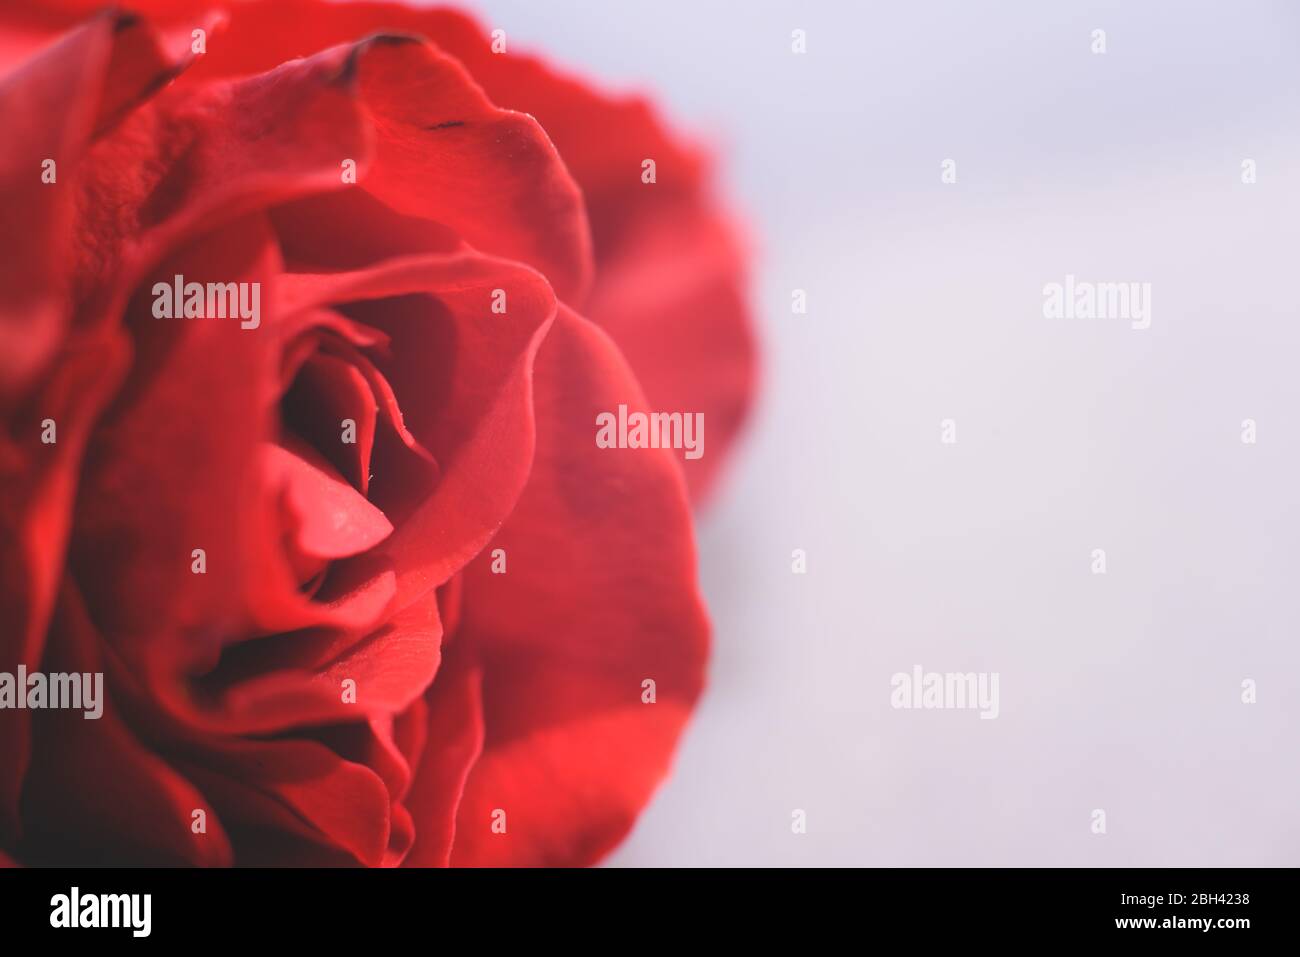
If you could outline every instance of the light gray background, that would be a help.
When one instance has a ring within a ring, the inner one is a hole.
[[[487,0],[476,5],[487,26],[617,89],[654,90],[673,117],[723,150],[727,194],[750,221],[757,253],[753,296],[765,344],[765,388],[752,431],[700,533],[702,576],[716,629],[711,688],[684,742],[674,772],[613,865],[1300,865],[1300,592],[1295,581],[1300,534],[1300,342],[1296,229],[1300,192],[1300,5],[1288,3],[857,3]],[[891,710],[889,677],[918,663],[933,671],[999,672],[1002,716]],[[1152,328],[1136,332],[1123,320],[1045,320],[1042,287],[1070,273],[1083,280],[1152,282]],[[790,314],[792,289],[808,290],[809,314]],[[1241,419],[1258,420],[1258,445],[1241,444]],[[1107,550],[1108,575],[1091,575],[1091,549]],[[957,445],[939,443],[941,419],[957,420]],[[791,29],[807,30],[808,54],[791,55]],[[1258,704],[1240,703],[1242,678],[1258,681]],[[958,184],[940,184],[942,159],[958,161]],[[808,551],[808,574],[791,574],[791,549]],[[1092,29],[1106,29],[1108,54],[1089,53]],[[1090,833],[1091,809],[1106,809],[1108,834]],[[1258,161],[1258,184],[1240,183],[1242,159]],[[791,833],[794,808],[807,811],[808,833]]]

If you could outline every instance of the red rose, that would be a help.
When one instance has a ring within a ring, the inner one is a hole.
[[[689,497],[707,489],[749,405],[754,363],[733,229],[710,201],[703,156],[673,139],[642,100],[611,101],[527,58],[492,52],[490,37],[456,12],[279,0],[216,11],[192,3],[142,3],[146,20],[77,3],[9,4],[0,16],[0,188],[8,219],[0,270],[0,674],[103,675],[102,715],[56,707],[0,707],[0,855],[24,863],[582,864],[597,860],[625,834],[661,779],[703,683],[708,626],[696,591]],[[598,446],[596,417],[621,409],[629,416],[652,411],[704,414],[708,452]],[[655,183],[642,182],[643,159],[655,160]]]

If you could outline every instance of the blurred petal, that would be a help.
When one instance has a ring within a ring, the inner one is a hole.
[[[593,318],[616,340],[656,410],[703,412],[706,440],[702,457],[681,460],[693,500],[701,501],[716,481],[721,466],[745,423],[754,395],[757,370],[756,347],[745,294],[743,257],[728,223],[700,207],[681,205],[643,216],[605,262],[588,308]]]

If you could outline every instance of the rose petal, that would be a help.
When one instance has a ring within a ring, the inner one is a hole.
[[[233,650],[220,669],[204,682],[206,697],[213,701],[207,713],[192,716],[208,728],[226,733],[266,733],[311,725],[373,718],[401,713],[430,686],[438,669],[442,631],[435,594],[431,592],[360,639],[331,633],[275,636]],[[354,681],[355,702],[343,700],[343,681]]]
[[[291,543],[295,553],[306,558],[337,559],[357,555],[377,545],[392,533],[393,527],[384,514],[339,475],[323,456],[300,439],[286,435],[283,445],[269,444],[264,446],[274,483],[283,483],[285,494],[283,498],[294,519]]]
[[[446,224],[480,250],[531,264],[545,274],[563,299],[578,302],[586,295],[592,272],[590,237],[582,195],[543,130],[529,115],[496,108],[459,61],[410,36],[381,33],[351,48],[345,71],[356,78],[360,93],[377,126],[374,164],[358,176],[357,185],[401,214]],[[234,9],[227,30],[211,44],[194,80],[259,72],[282,62],[285,52],[278,39],[285,22],[294,22],[294,52],[321,51],[396,24],[384,16],[361,23],[346,6],[278,7],[274,4],[251,4]]]
[[[120,866],[127,863],[229,865],[233,853],[228,838],[204,796],[162,757],[143,746],[123,721],[115,700],[113,665],[105,662],[101,642],[72,586],[65,586],[59,612],[52,625],[49,653],[42,663],[47,672],[90,673],[108,671],[103,687],[103,716],[88,721],[81,710],[36,711],[34,756],[24,795],[25,846],[19,853],[31,863],[112,864]],[[207,811],[206,830],[194,832],[193,810]]]
[[[353,363],[317,350],[300,368],[294,384],[282,404],[288,427],[314,444],[363,496],[367,490],[376,435],[378,404],[366,378]],[[355,442],[342,442],[343,422],[349,419],[355,424]]]
[[[590,864],[620,841],[666,772],[676,740],[702,688],[707,648],[707,624],[697,591],[690,516],[680,470],[667,450],[598,448],[594,440],[596,414],[621,404],[644,411],[644,398],[617,350],[601,331],[563,308],[538,355],[535,382],[538,434],[535,467],[518,505],[492,547],[506,550],[507,574],[493,574],[490,553],[473,561],[465,573],[464,617],[457,637],[482,665],[486,739],[459,806],[453,865]],[[492,813],[498,808],[507,812],[507,834],[492,833]],[[642,681],[657,682],[657,703],[642,704]]]
[[[106,334],[74,341],[64,346],[64,355],[28,407],[29,414],[14,416],[13,427],[23,435],[21,464],[11,469],[0,469],[0,537],[8,546],[0,549],[0,619],[6,623],[0,637],[0,653],[9,665],[38,668],[65,560],[65,549],[83,453],[91,427],[125,369],[127,347],[122,337]],[[30,711],[13,711],[0,722],[0,751],[8,772],[0,777],[0,839],[13,837],[18,832],[18,800],[30,751]],[[54,424],[57,441],[48,445],[40,442],[46,418]]]
[[[531,393],[532,360],[538,344],[554,317],[555,299],[547,283],[529,269],[469,252],[448,256],[408,257],[362,271],[317,275],[295,274],[284,277],[281,299],[285,310],[310,309],[323,302],[352,302],[345,311],[390,335],[394,353],[382,370],[404,402],[404,418],[412,432],[442,465],[442,475],[432,495],[407,515],[394,503],[383,504],[397,531],[378,551],[390,557],[398,575],[398,607],[446,581],[483,547],[510,512],[528,474],[533,448]],[[494,290],[503,290],[507,312],[499,315],[491,309]],[[382,501],[384,476],[376,474],[372,499]]]
[[[355,157],[362,168],[369,160],[371,130],[352,78],[342,75],[350,50],[340,49],[310,60],[293,61],[264,75],[244,80],[181,88],[174,85],[132,113],[90,150],[78,188],[79,220],[73,293],[88,321],[122,315],[124,300],[139,283],[155,281],[158,263],[185,244],[228,223],[304,195],[341,188],[340,156]]]
[[[391,797],[381,778],[367,767],[347,761],[323,745],[307,740],[256,740],[232,738],[208,741],[202,752],[202,760],[191,763],[178,759],[185,770],[200,782],[223,818],[234,828],[240,823],[275,824],[278,828],[298,832],[328,847],[343,850],[365,865],[381,865],[389,848]],[[289,816],[297,818],[306,827],[290,825]]]
[[[363,269],[393,258],[424,253],[453,253],[465,245],[464,240],[446,225],[416,216],[401,214],[363,189],[354,187],[340,192],[318,194],[279,205],[270,211],[286,260],[293,272],[333,272]]]
[[[481,753],[484,735],[481,691],[482,673],[476,665],[462,654],[447,661],[428,697],[427,730],[426,744],[406,804],[415,823],[415,842],[405,862],[407,866],[448,866],[455,837],[457,813],[465,783],[470,769]]]
[[[648,98],[640,95],[616,97],[597,92],[596,85],[559,72],[539,58],[512,52],[507,55],[496,53],[486,32],[469,16],[449,8],[413,10],[394,5],[383,5],[383,12],[372,11],[371,15],[423,34],[463,62],[491,98],[501,106],[534,115],[550,137],[583,192],[591,222],[598,268],[610,249],[641,216],[679,202],[705,204],[709,161],[703,150],[671,133]],[[654,159],[657,173],[654,186],[641,182],[643,160]]]
[[[734,226],[711,195],[708,158],[702,150],[674,135],[643,96],[611,98],[529,56],[493,54],[484,33],[472,20],[452,10],[430,10],[418,14],[429,36],[464,62],[496,103],[535,115],[555,143],[587,200],[597,266],[596,283],[583,313],[613,336],[656,410],[703,412],[708,429],[709,449],[703,457],[683,463],[693,501],[706,498],[747,419],[756,389],[757,353],[746,293],[745,256]],[[655,159],[657,179],[652,187],[640,181],[642,159]]]
[[[96,132],[114,124],[128,106],[137,103],[178,71],[180,65],[163,55],[153,30],[133,16],[111,12],[95,17],[0,80],[0,128],[6,132],[0,152],[0,202],[11,222],[24,224],[22,230],[6,230],[0,245],[0,397],[19,393],[49,360],[68,323],[70,292],[65,271],[66,250],[72,241],[79,171]],[[46,164],[52,162],[53,182],[45,182]]]
[[[278,521],[258,463],[258,451],[271,434],[279,361],[273,337],[263,330],[241,329],[238,320],[155,319],[143,289],[128,312],[136,362],[131,379],[95,431],[84,468],[70,558],[92,615],[118,653],[144,674],[166,674],[176,667],[205,668],[250,617],[258,594],[272,588],[291,595],[295,586],[279,556],[279,581],[272,577],[265,543],[276,539]],[[157,269],[157,277],[182,274],[188,282],[258,282],[269,291],[280,268],[272,238],[263,219],[251,216],[206,237]],[[206,572],[195,573],[194,549],[205,550]]]
[[[612,97],[596,92],[593,85],[556,71],[535,56],[493,52],[492,41],[475,21],[452,8],[423,9],[390,3],[321,5],[298,0],[243,4],[234,11],[231,36],[242,41],[224,45],[199,66],[208,75],[268,68],[284,51],[266,40],[284,19],[308,24],[294,35],[305,49],[317,49],[381,27],[421,34],[461,61],[495,104],[536,116],[583,192],[591,225],[596,268],[595,284],[583,314],[610,332],[631,363],[651,402],[661,411],[704,411],[710,439],[708,454],[685,465],[693,500],[702,501],[714,484],[749,415],[755,393],[757,356],[746,293],[744,257],[735,227],[712,195],[707,152],[671,131],[645,96]],[[648,157],[657,163],[654,185],[641,182],[641,163]],[[559,296],[571,305],[580,304],[557,284]]]

